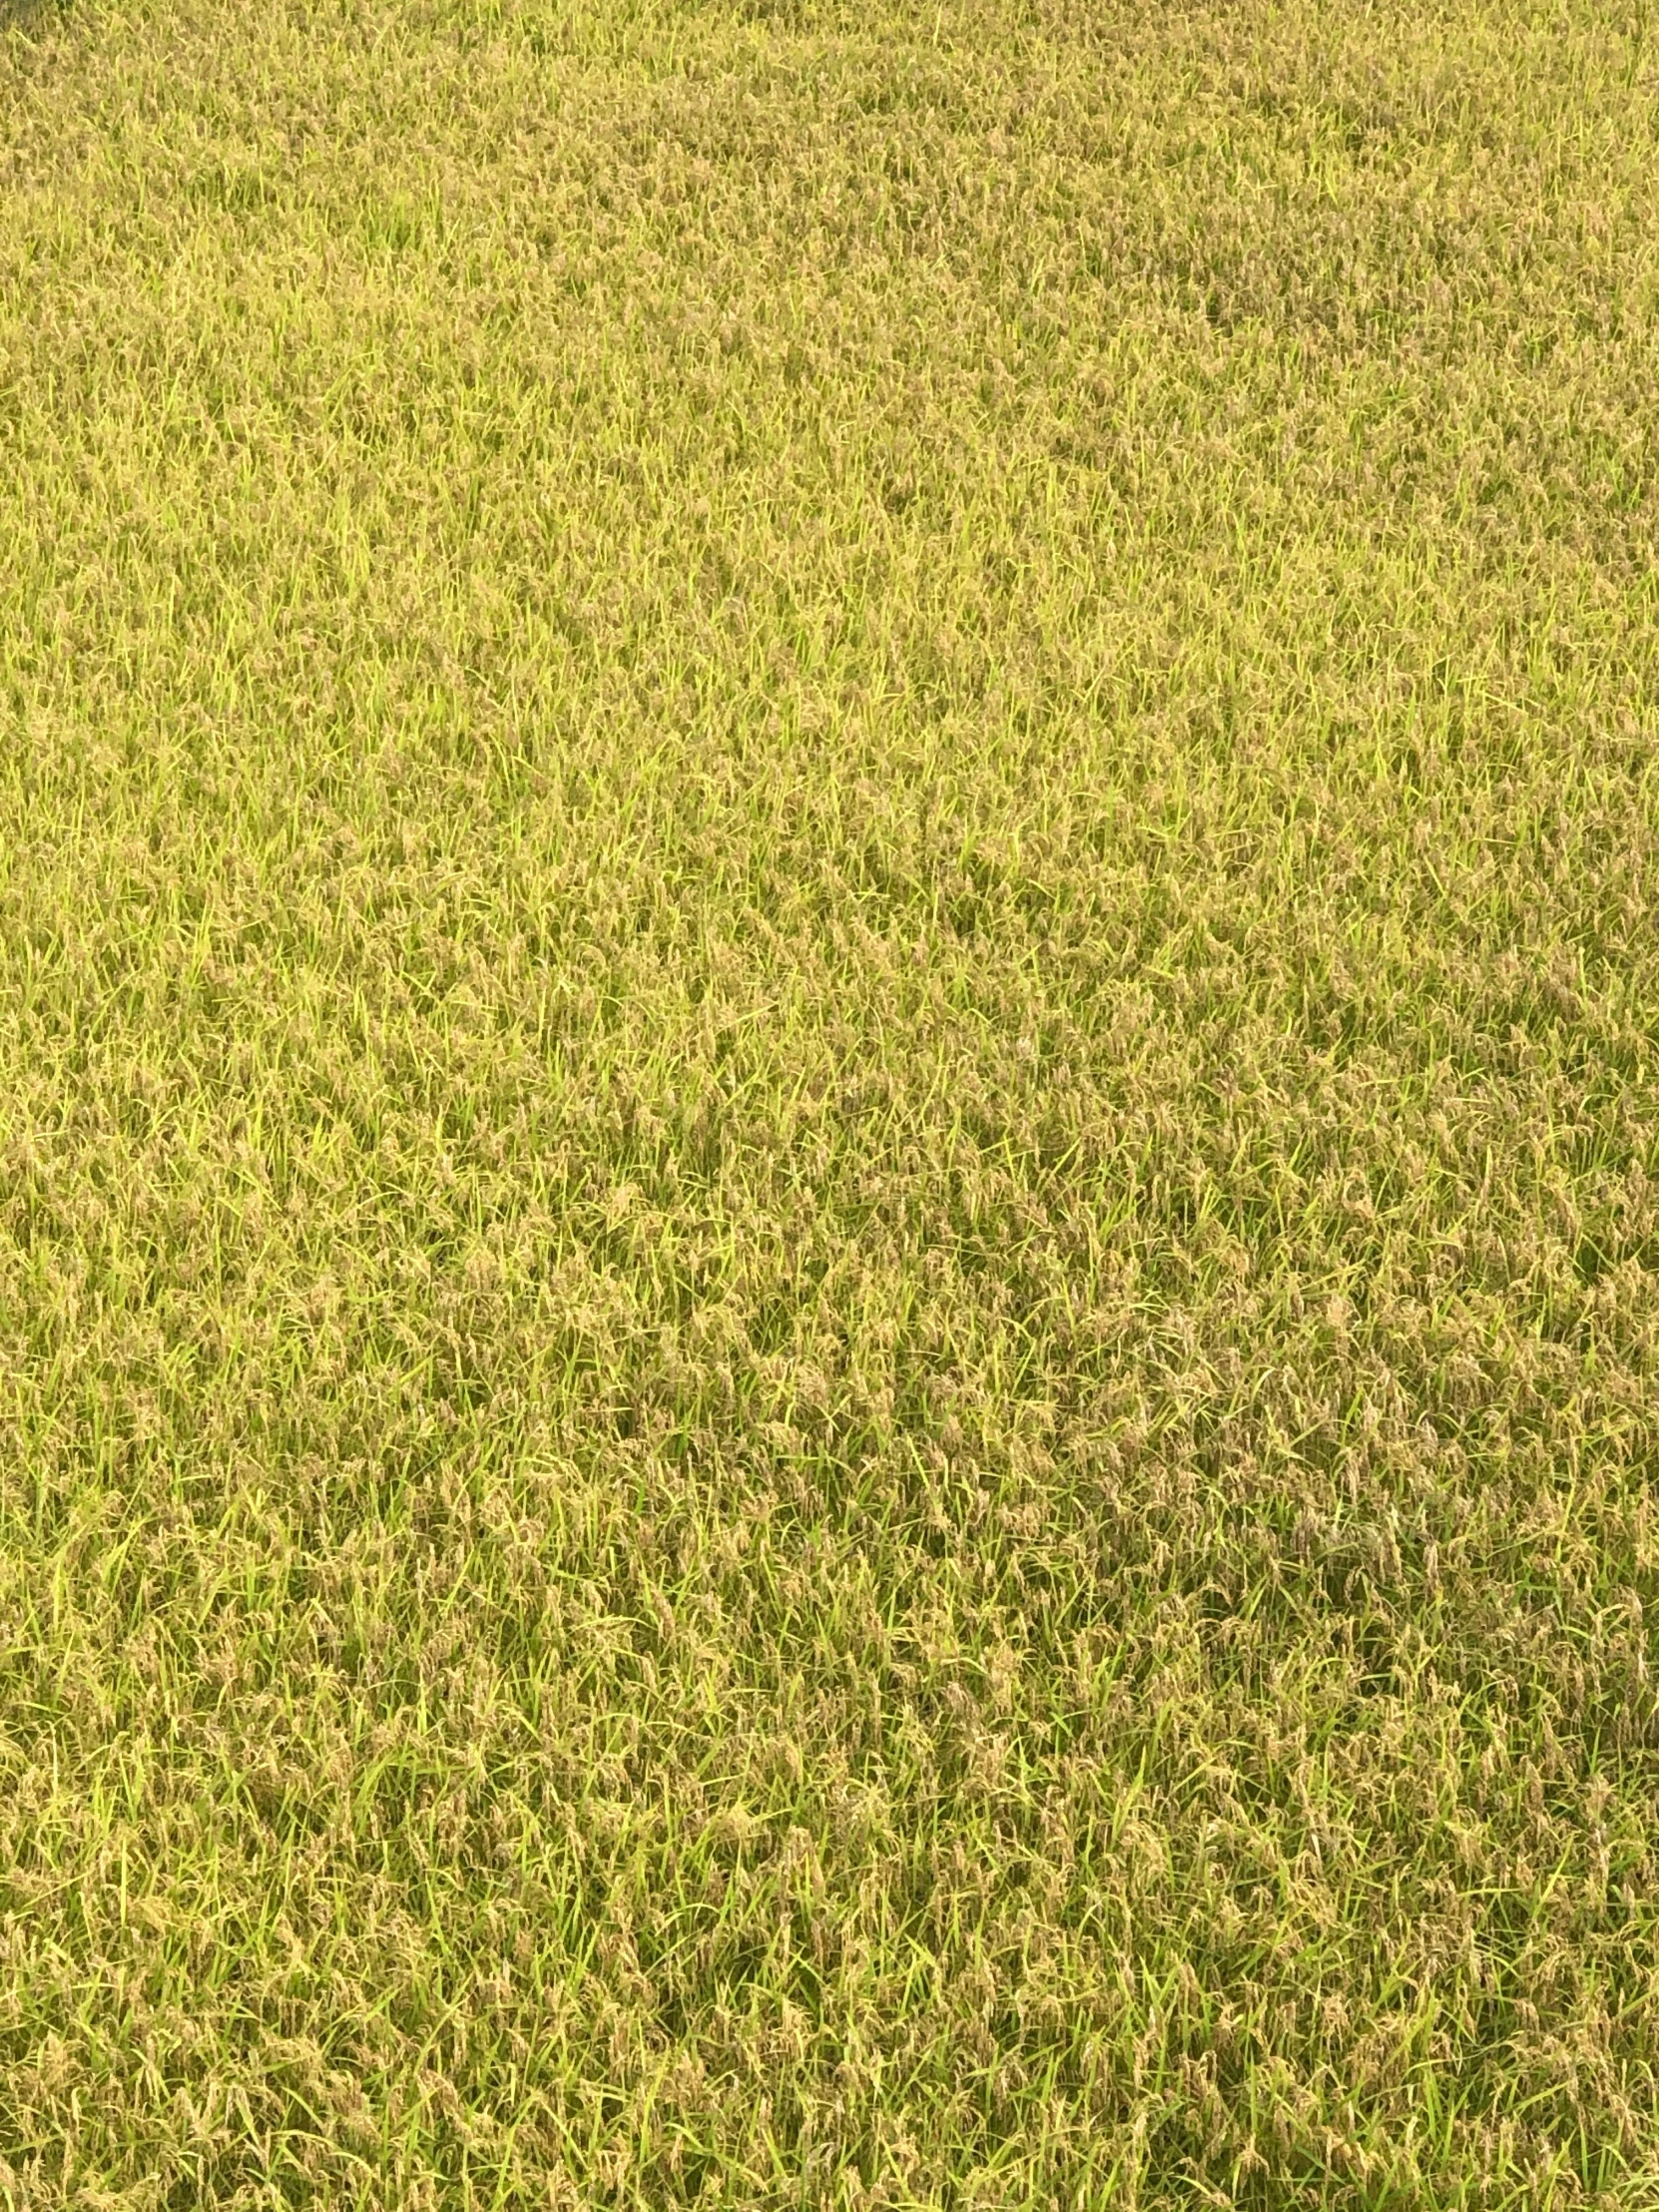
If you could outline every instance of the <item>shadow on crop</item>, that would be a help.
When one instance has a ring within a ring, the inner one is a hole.
[[[71,11],[72,0],[0,0],[0,37],[16,34],[33,41],[48,35],[68,17]]]

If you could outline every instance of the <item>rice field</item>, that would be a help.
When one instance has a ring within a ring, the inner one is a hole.
[[[11,0],[0,43],[0,2207],[467,2212],[1552,2212],[1659,2207],[1659,68],[1645,4],[1246,0]]]

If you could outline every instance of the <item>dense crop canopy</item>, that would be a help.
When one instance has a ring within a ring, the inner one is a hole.
[[[559,0],[73,0],[11,15],[0,49],[0,2205],[925,2208],[1650,2206],[1659,2174],[1654,1440],[1659,1192],[1659,57],[1622,6],[1134,6],[1087,0],[562,5]]]

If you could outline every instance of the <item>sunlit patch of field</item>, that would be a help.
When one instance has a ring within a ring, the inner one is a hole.
[[[554,0],[39,0],[0,30],[0,2206],[499,2208],[1635,2208],[1659,2201],[1655,1382],[1658,1213],[1659,63],[1631,6],[1114,6],[1103,0],[560,5]]]

